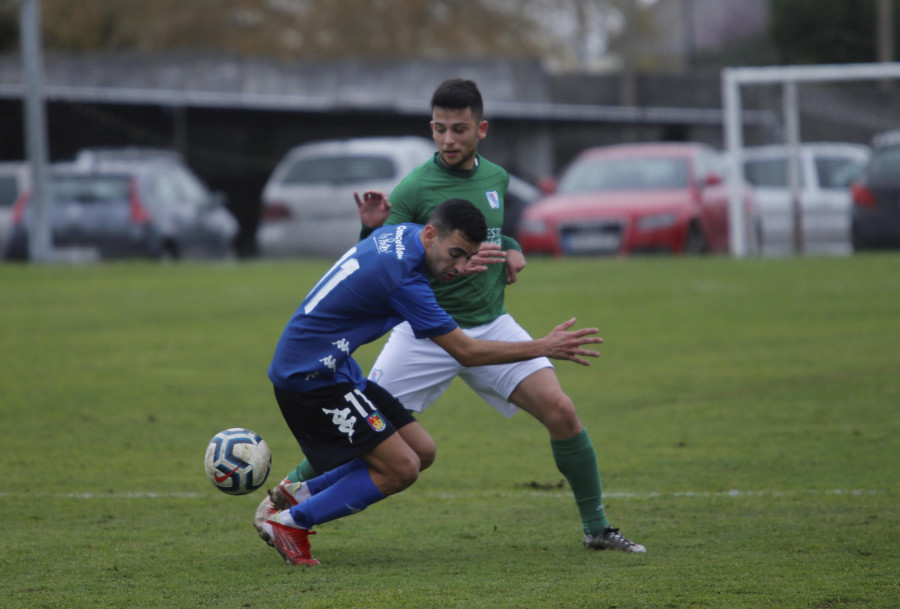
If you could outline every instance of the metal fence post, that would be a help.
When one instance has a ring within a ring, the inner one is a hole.
[[[21,45],[26,92],[24,108],[25,112],[25,136],[28,159],[31,171],[31,194],[27,226],[29,259],[35,262],[49,262],[53,256],[49,225],[49,212],[47,204],[45,188],[46,182],[47,144],[43,90],[43,71],[40,10],[40,0],[23,0],[20,13]]]

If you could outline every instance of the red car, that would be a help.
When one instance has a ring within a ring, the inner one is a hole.
[[[729,246],[728,223],[728,188],[723,160],[713,148],[700,143],[648,143],[591,148],[581,153],[565,171],[551,195],[528,207],[519,226],[517,239],[525,252],[555,255],[621,255],[635,253],[683,253],[726,252]]]

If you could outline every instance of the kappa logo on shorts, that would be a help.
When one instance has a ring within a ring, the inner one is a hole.
[[[337,426],[339,431],[347,435],[350,442],[352,443],[352,437],[355,431],[354,426],[356,422],[356,416],[349,416],[351,412],[351,408],[337,409],[329,409],[323,408],[322,411],[327,414],[332,415],[332,423]]]
[[[366,419],[371,428],[376,432],[380,432],[384,430],[386,426],[382,416],[380,412],[376,411],[369,415]]]

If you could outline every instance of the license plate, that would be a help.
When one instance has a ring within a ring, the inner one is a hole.
[[[566,249],[573,253],[580,253],[617,252],[620,246],[621,241],[620,236],[616,234],[600,233],[576,233],[568,235],[565,239]]]
[[[65,246],[61,247],[55,247],[52,254],[54,259],[59,262],[74,263],[91,263],[98,262],[101,258],[100,251],[98,247],[82,246]]]

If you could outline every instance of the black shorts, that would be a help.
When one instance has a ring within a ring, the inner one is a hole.
[[[293,392],[274,387],[275,395],[283,416],[309,462],[317,472],[322,473],[370,451],[401,428],[416,420],[390,392],[369,381],[362,392],[349,383],[338,384],[303,393]]]

